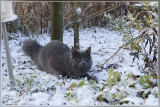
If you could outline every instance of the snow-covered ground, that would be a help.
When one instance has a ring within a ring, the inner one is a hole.
[[[98,67],[98,65],[102,64],[119,49],[120,46],[123,45],[122,38],[123,38],[118,32],[109,30],[106,28],[99,28],[95,27],[96,33],[93,28],[80,30],[80,48],[84,51],[87,47],[91,46],[91,52],[93,63],[90,74],[97,77],[98,83],[91,81],[87,80],[87,78],[82,78],[78,80],[74,79],[67,79],[63,78],[58,80],[55,76],[51,75],[37,69],[35,65],[31,62],[30,58],[25,55],[22,51],[21,48],[23,41],[29,38],[19,33],[14,34],[9,34],[12,39],[9,42],[10,49],[12,60],[13,67],[13,71],[15,78],[16,85],[15,90],[10,90],[8,73],[7,70],[6,58],[5,54],[4,46],[2,43],[2,90],[1,94],[2,100],[2,105],[112,105],[116,104],[131,105],[158,105],[158,98],[155,97],[158,91],[158,87],[144,89],[143,85],[140,85],[138,79],[136,81],[132,78],[126,78],[132,74],[140,76],[145,75],[139,70],[139,66],[144,66],[142,59],[138,60],[132,61],[133,56],[129,55],[130,51],[127,49],[122,49],[118,52],[116,56],[110,60],[105,64],[103,69]],[[107,83],[109,76],[109,72],[112,67],[114,72],[118,71],[121,75],[121,80],[114,85],[110,87]],[[64,43],[71,47],[72,47],[74,42],[73,30],[72,29],[64,31]],[[49,34],[45,34],[35,37],[40,44],[43,45],[47,44],[50,40]],[[142,98],[140,92],[149,93],[147,98]],[[150,81],[154,82],[157,81],[153,79]],[[135,86],[131,87],[131,84],[135,84]],[[104,100],[102,102],[102,96]]]

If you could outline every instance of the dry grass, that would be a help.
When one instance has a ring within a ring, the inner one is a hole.
[[[12,22],[7,24],[8,30],[9,31],[11,32],[11,27],[13,30],[13,28],[18,26],[19,27],[14,29],[16,30],[17,29],[23,32],[24,34],[29,35],[30,33],[34,35],[35,34],[40,34],[50,32],[51,24],[50,22],[51,18],[51,2],[14,2],[13,7],[15,14],[17,14],[19,18],[20,19],[13,23],[16,24],[14,26]],[[117,17],[123,14],[126,14],[126,9],[125,3],[117,2],[83,2],[82,4],[81,17],[82,19],[80,25],[85,28],[87,27],[96,26],[103,26],[106,24],[106,20],[104,16],[104,13],[109,13]],[[70,27],[72,27],[73,21],[73,17],[76,13],[75,11],[77,6],[77,2],[65,2],[64,5],[64,28],[66,29]]]

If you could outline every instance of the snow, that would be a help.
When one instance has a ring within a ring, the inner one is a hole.
[[[79,7],[77,7],[76,11],[77,15],[80,15],[81,13],[81,8]]]
[[[143,5],[139,3],[138,3],[133,5],[136,7],[141,7]]]
[[[46,102],[46,100],[50,99],[49,98],[49,94],[40,92],[41,93],[34,93],[32,94],[32,98],[35,99],[34,103],[32,104],[39,105],[42,103],[42,104]]]
[[[152,6],[157,6],[158,8],[158,2],[150,2],[149,5]]]
[[[80,49],[83,50],[87,49],[87,47],[91,46],[91,52],[93,63],[91,70],[90,75],[97,77],[99,83],[90,84],[86,78],[76,79],[68,79],[64,78],[59,80],[54,76],[37,69],[36,65],[34,65],[30,58],[25,55],[21,49],[23,41],[29,38],[29,37],[24,36],[21,32],[8,34],[12,38],[9,42],[12,64],[14,66],[13,70],[15,78],[16,86],[16,90],[11,91],[10,89],[9,78],[7,70],[6,58],[5,54],[4,45],[2,42],[2,101],[2,105],[6,105],[10,104],[15,105],[109,105],[112,103],[101,102],[96,99],[101,94],[109,101],[114,101],[114,98],[110,97],[115,93],[117,95],[115,99],[122,94],[122,95],[127,97],[125,97],[120,101],[125,101],[126,99],[130,103],[122,105],[147,105],[151,104],[158,105],[158,98],[156,98],[154,94],[158,92],[158,87],[150,88],[151,94],[145,99],[137,96],[138,91],[143,91],[148,92],[148,90],[143,89],[143,87],[139,84],[137,80],[136,81],[131,78],[127,79],[127,75],[131,73],[135,75],[141,75],[139,76],[145,75],[138,69],[138,65],[144,65],[143,59],[132,61],[133,56],[130,56],[130,50],[122,48],[117,54],[117,55],[110,60],[104,65],[104,69],[98,67],[98,65],[102,64],[119,49],[120,46],[123,45],[122,38],[123,38],[119,32],[112,31],[105,27],[101,28],[96,27],[92,28],[81,29],[79,34],[80,40]],[[107,80],[109,76],[108,72],[110,68],[108,68],[112,63],[114,66],[114,71],[121,73],[121,80],[118,84],[111,87],[107,86]],[[68,45],[71,48],[74,44],[73,29],[69,29],[64,31],[64,43]],[[49,34],[43,34],[44,35],[35,36],[30,38],[34,39],[36,37],[36,40],[42,45],[47,44],[50,40]],[[67,89],[72,83],[76,83],[78,85],[83,80],[85,84],[81,87],[77,86],[72,89],[68,90]],[[129,85],[135,83],[137,83],[134,88],[130,88]],[[155,78],[150,80],[155,83]],[[70,93],[70,95],[67,96],[67,93]],[[96,30],[96,33],[93,31]]]
[[[145,4],[143,2],[140,2],[133,5],[136,7],[141,7]],[[153,6],[152,7],[154,6],[157,7],[158,6],[158,2],[151,2],[150,1],[149,6]]]

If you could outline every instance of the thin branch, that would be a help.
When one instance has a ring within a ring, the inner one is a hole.
[[[105,64],[112,58],[121,50],[119,49],[121,49],[127,44],[120,46],[118,50],[109,58],[105,61],[106,62],[101,65],[99,65],[99,68],[102,68],[104,65]]]
[[[115,5],[111,7],[109,8],[111,9],[107,8],[106,8],[97,12],[94,14],[90,15],[85,18],[81,19],[83,20],[85,19],[89,20],[90,19],[98,16],[105,12],[106,12],[106,13],[111,11],[122,5],[122,3],[118,4],[120,5]]]
[[[118,53],[120,50],[121,49],[129,43],[131,41],[128,41],[128,42],[121,46],[119,48],[115,53],[102,64],[97,67],[102,68],[103,68],[104,64],[105,64]],[[133,39],[134,40],[141,38],[143,35],[141,35]],[[143,34],[143,33],[142,32],[142,34]]]

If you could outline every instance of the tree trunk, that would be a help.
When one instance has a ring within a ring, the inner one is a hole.
[[[80,2],[77,3],[76,13],[74,17],[74,21],[73,25],[74,29],[74,46],[77,50],[78,49],[80,48],[79,43],[79,19],[81,19],[81,11],[82,3]]]
[[[58,40],[63,41],[63,2],[54,2],[52,3],[51,12],[51,40]]]

